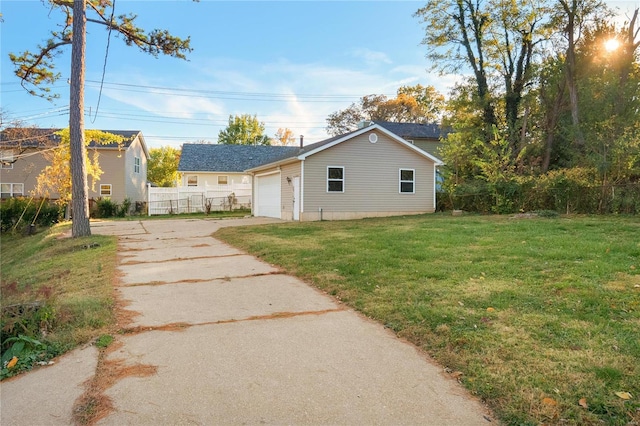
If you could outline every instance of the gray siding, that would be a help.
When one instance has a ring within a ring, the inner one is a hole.
[[[300,177],[301,164],[300,160],[295,162],[281,166],[281,195],[282,213],[281,218],[285,220],[293,220],[293,215],[294,190],[293,181],[294,177]],[[287,178],[291,178],[291,182],[287,182]]]
[[[146,200],[147,169],[147,159],[143,148],[138,137],[136,138],[128,148],[126,154],[124,177],[125,189],[125,197],[130,199],[133,202]],[[137,174],[134,170],[134,158],[136,157],[140,158],[140,169]]]
[[[377,215],[387,212],[396,214],[430,212],[434,212],[434,163],[428,159],[379,132],[377,143],[370,143],[368,137],[371,132],[368,132],[308,157],[304,162],[303,197],[305,217],[309,219],[322,208],[324,214],[328,217],[334,213],[355,213]],[[344,167],[344,193],[327,193],[327,166]],[[399,168],[415,169],[415,194],[399,193]],[[350,215],[339,215],[346,218]]]

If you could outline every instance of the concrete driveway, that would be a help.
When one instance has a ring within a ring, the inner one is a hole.
[[[93,233],[118,235],[121,277],[117,291],[124,304],[126,323],[120,324],[124,331],[96,365],[96,351],[89,348],[82,364],[94,368],[93,387],[106,410],[98,425],[215,425],[256,424],[487,425],[490,419],[487,409],[415,347],[403,341],[377,323],[370,321],[296,278],[282,274],[276,268],[213,238],[211,234],[221,227],[277,222],[269,219],[250,219],[93,222]],[[69,424],[69,402],[52,417],[40,412],[37,418],[12,417],[29,375],[2,386],[2,424]],[[71,395],[82,393],[82,382],[91,372],[82,371],[69,385]],[[56,365],[31,374],[54,370]],[[13,399],[4,398],[9,390]]]

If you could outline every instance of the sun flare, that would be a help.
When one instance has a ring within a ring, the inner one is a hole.
[[[620,42],[616,39],[608,39],[604,44],[605,48],[608,52],[612,52],[618,49],[620,45]]]

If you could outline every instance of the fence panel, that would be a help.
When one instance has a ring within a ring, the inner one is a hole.
[[[233,185],[202,186],[165,188],[153,187],[148,187],[148,215],[159,215],[229,210],[244,208],[251,208],[251,184],[237,184]]]

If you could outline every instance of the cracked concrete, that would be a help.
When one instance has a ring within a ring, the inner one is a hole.
[[[400,339],[381,325],[367,319],[296,278],[279,273],[278,269],[216,240],[211,235],[218,227],[277,222],[269,219],[255,218],[239,220],[184,220],[132,222],[98,222],[92,224],[93,232],[119,236],[121,284],[116,291],[127,304],[125,309],[136,313],[105,357],[105,365],[153,367],[153,374],[123,377],[103,389],[103,395],[111,401],[113,410],[97,422],[101,425],[248,424],[382,424],[485,425],[489,415],[487,409],[415,347]],[[3,395],[3,425],[5,399]]]

